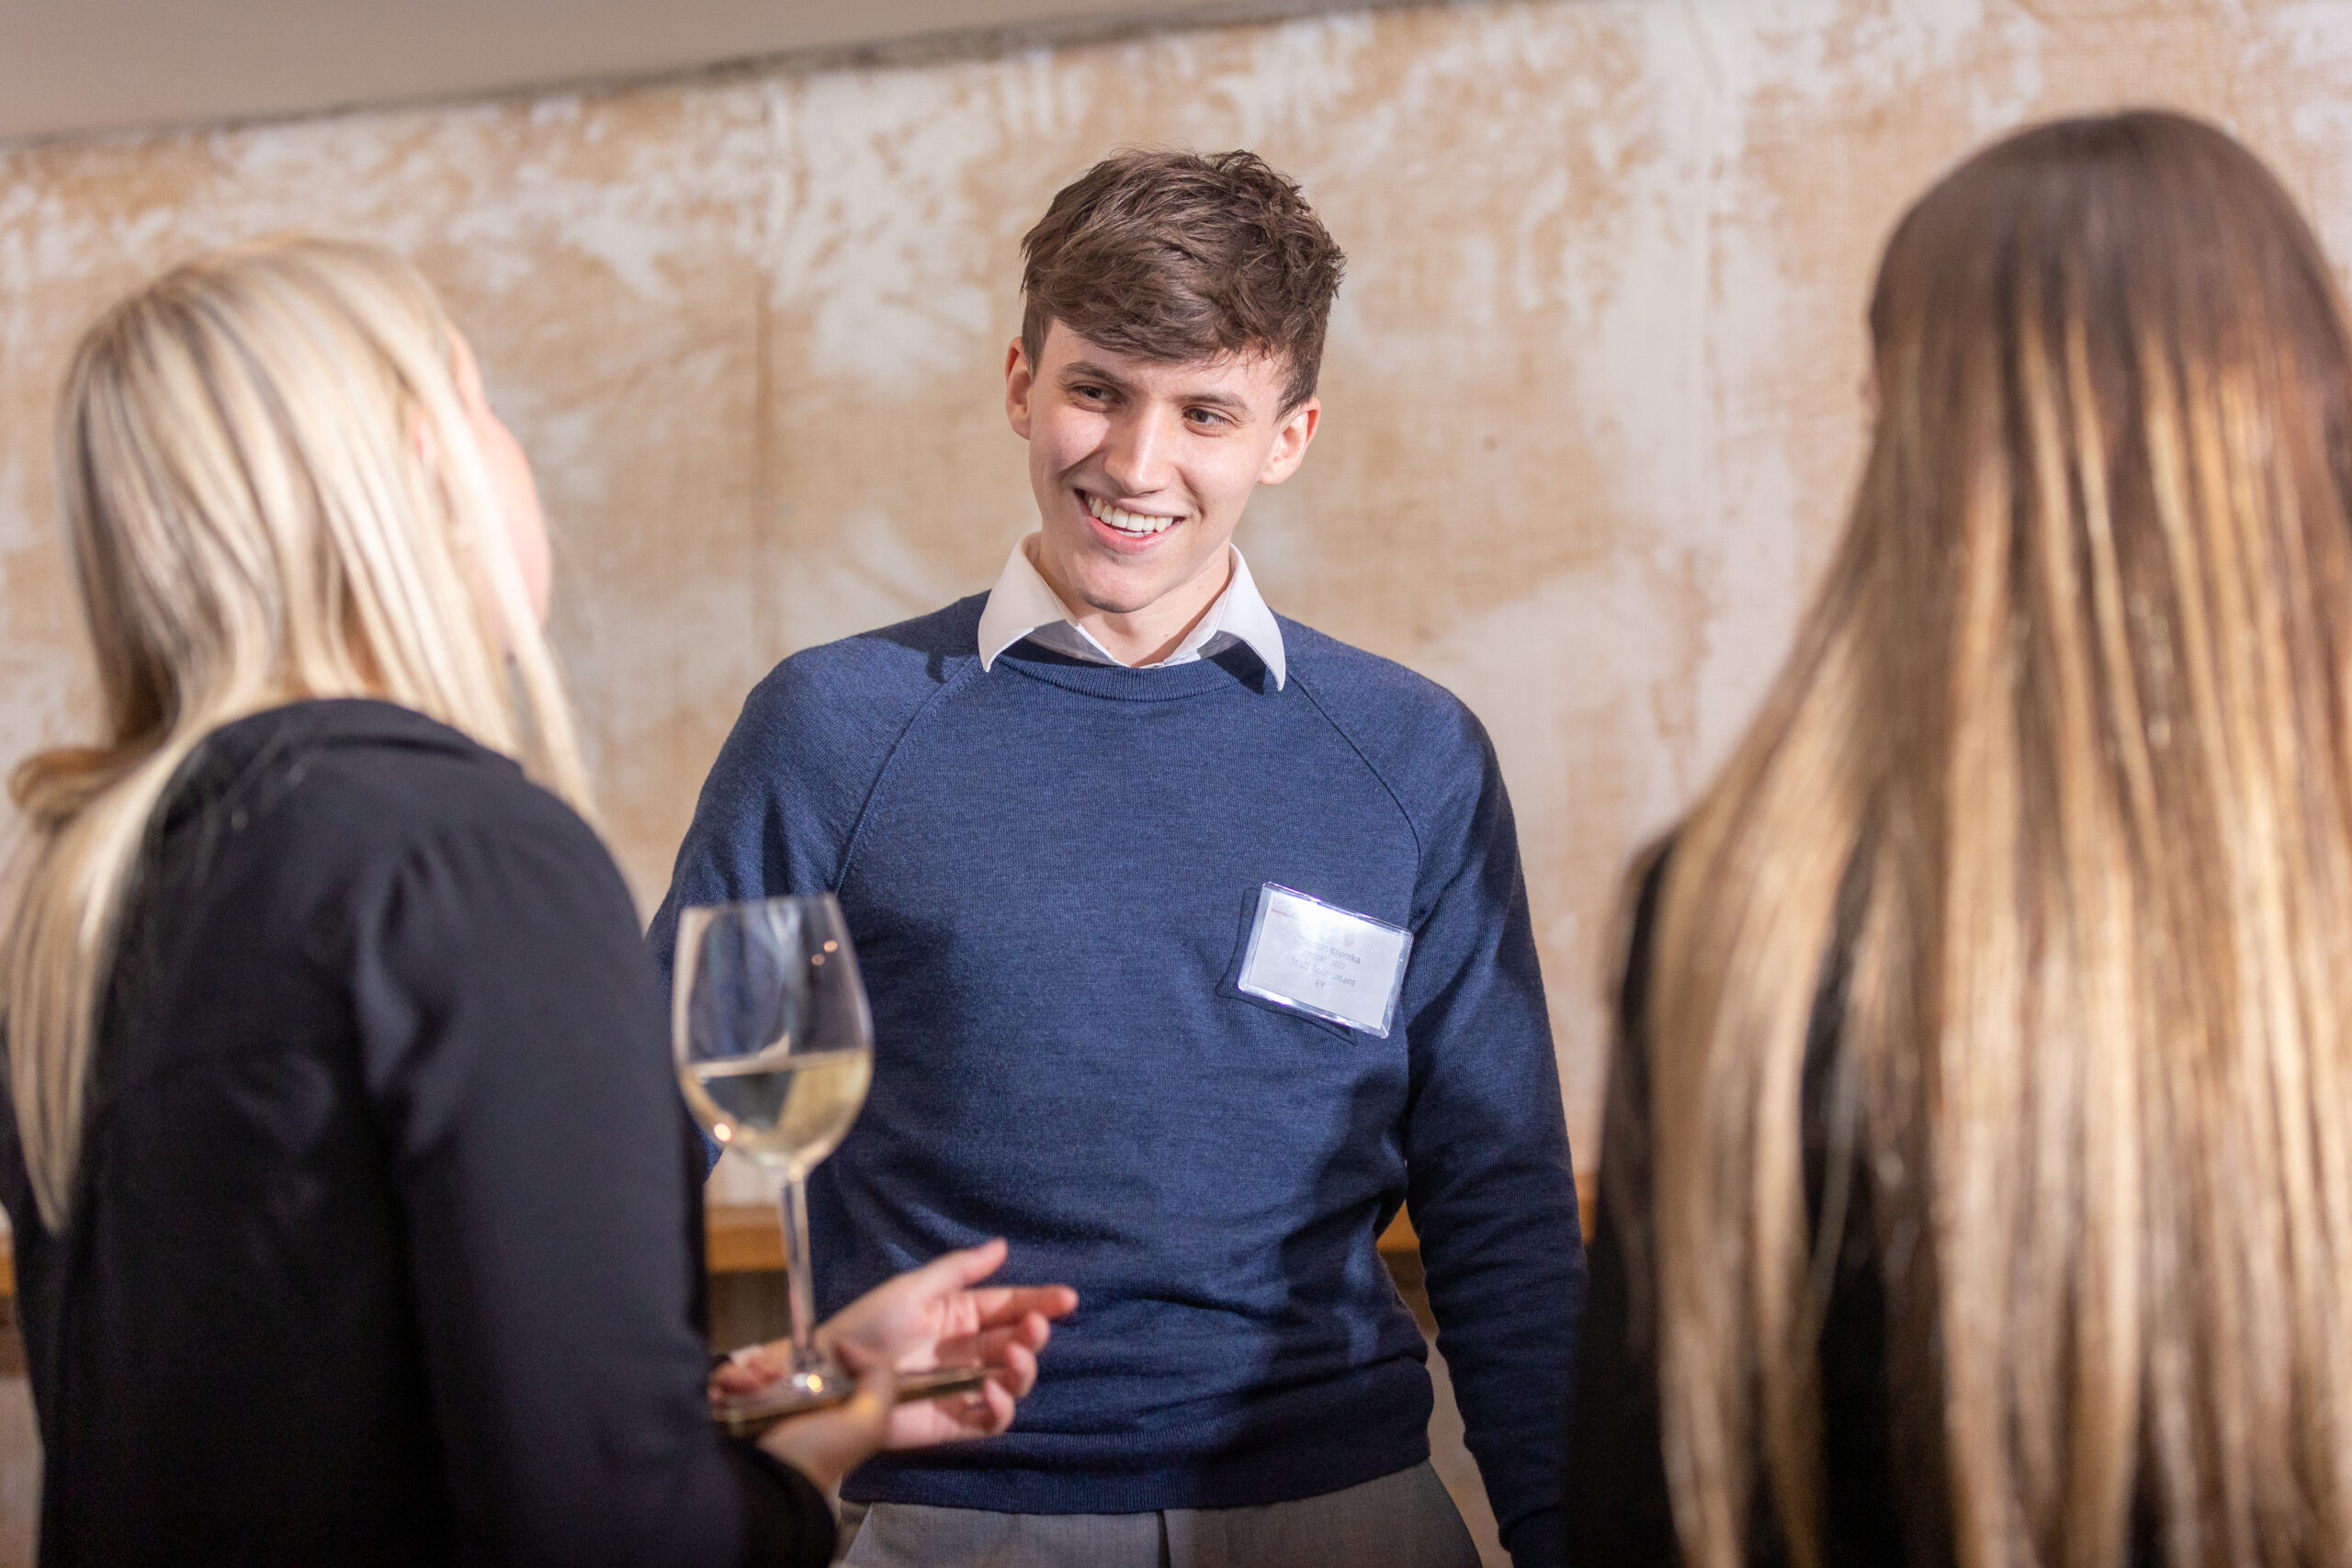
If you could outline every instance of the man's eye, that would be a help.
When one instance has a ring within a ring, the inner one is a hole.
[[[1187,412],[1187,419],[1200,428],[1212,428],[1227,423],[1223,415],[1214,411],[1205,409],[1193,409]]]
[[[1106,389],[1098,387],[1082,386],[1074,389],[1079,397],[1093,400],[1103,400],[1108,395]]]

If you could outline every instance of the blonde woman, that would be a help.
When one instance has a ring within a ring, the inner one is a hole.
[[[1787,670],[1727,767],[1636,887],[1568,1480],[1580,1562],[2290,1565],[2352,1562],[2352,354],[2328,264],[2290,200],[2251,154],[2217,130],[2169,114],[2137,113],[2031,129],[1973,157],[1920,200],[1889,243],[1870,313],[1880,410],[1851,521]]]
[[[381,250],[293,238],[217,254],[175,269],[106,313],[76,352],[61,406],[58,482],[105,703],[102,745],[33,757],[16,776],[32,852],[0,950],[11,1112],[0,1142],[0,1190],[15,1226],[20,1310],[44,1449],[43,1563],[824,1563],[834,1541],[824,1490],[876,1448],[1002,1430],[1067,1291],[976,1290],[1001,1247],[956,1254],[880,1288],[828,1325],[834,1349],[869,1374],[852,1406],[777,1427],[756,1447],[720,1439],[705,1411],[706,1349],[695,1326],[699,1154],[668,1072],[657,986],[622,882],[593,829],[563,694],[542,634],[548,553],[528,466],[485,401],[474,362],[420,276]],[[963,1404],[888,1409],[890,1368],[945,1355],[993,1361],[989,1389]]]

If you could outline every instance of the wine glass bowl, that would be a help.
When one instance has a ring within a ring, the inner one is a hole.
[[[673,1002],[673,1048],[682,1089],[695,1116],[713,1141],[751,1159],[780,1179],[779,1207],[786,1255],[794,1365],[785,1380],[753,1396],[763,1410],[781,1413],[836,1402],[850,1387],[848,1374],[816,1350],[804,1182],[809,1172],[838,1147],[863,1107],[873,1067],[870,1010],[840,908],[831,895],[778,897],[684,909],[680,918]]]

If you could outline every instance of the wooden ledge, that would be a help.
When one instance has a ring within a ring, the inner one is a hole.
[[[778,1210],[774,1204],[707,1204],[706,1209],[706,1267],[714,1275],[781,1271],[785,1266]]]
[[[707,1209],[707,1266],[711,1274],[780,1271],[784,1267],[779,1224],[775,1210],[767,1204],[710,1204]],[[1391,1258],[1418,1253],[1418,1239],[1408,1213],[1401,1211],[1378,1242],[1381,1252]],[[1591,1237],[1595,1215],[1593,1181],[1589,1175],[1579,1177],[1580,1223],[1587,1241]]]
[[[706,1210],[707,1269],[715,1275],[782,1271],[785,1267],[778,1216],[774,1207],[764,1204],[712,1204]],[[1385,1254],[1411,1253],[1418,1244],[1407,1217],[1401,1213],[1379,1244]],[[6,1239],[0,1239],[0,1298],[13,1298],[15,1292],[13,1257]]]
[[[778,1215],[771,1204],[710,1204],[706,1211],[707,1266],[710,1273],[722,1275],[781,1271],[784,1266]],[[1379,1241],[1380,1250],[1391,1259],[1418,1253],[1418,1242],[1408,1214],[1401,1212]],[[14,1299],[15,1280],[12,1252],[6,1239],[0,1237],[0,1299]],[[1583,1228],[1589,1240],[1593,1218],[1592,1179],[1587,1176],[1579,1180]]]
[[[714,1275],[777,1271],[785,1269],[779,1219],[775,1208],[767,1204],[708,1204],[706,1209],[707,1268]],[[1419,1244],[1407,1215],[1401,1212],[1378,1243],[1383,1254],[1393,1256],[1417,1252]]]

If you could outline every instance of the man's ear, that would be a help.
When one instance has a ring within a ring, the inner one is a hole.
[[[1286,415],[1264,463],[1257,482],[1270,485],[1281,483],[1298,468],[1319,424],[1319,399],[1312,396]]]
[[[1028,362],[1023,340],[1016,336],[1012,342],[1007,352],[1005,405],[1009,421],[1015,434],[1025,441],[1031,434],[1030,399],[1034,385],[1034,370]]]

